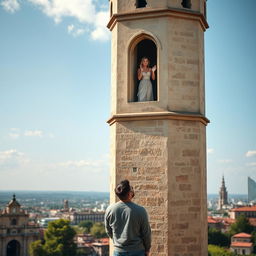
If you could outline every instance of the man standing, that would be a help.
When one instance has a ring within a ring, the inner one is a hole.
[[[128,180],[124,180],[119,183],[115,189],[115,194],[119,197],[120,201],[108,207],[105,214],[105,225],[106,231],[109,237],[113,240],[114,248],[114,256],[142,256],[149,255],[149,251],[151,246],[151,231],[146,210],[142,207],[132,202],[132,198],[134,197],[134,193],[133,189],[130,185]]]

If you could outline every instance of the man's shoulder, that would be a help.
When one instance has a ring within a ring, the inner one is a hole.
[[[142,206],[133,202],[132,203],[133,208],[134,208],[139,211],[144,213],[145,211],[146,213],[146,209]]]
[[[106,213],[114,210],[120,207],[120,202],[115,202],[117,203],[114,203],[108,206],[106,210]]]
[[[146,212],[145,208],[144,207],[133,202],[123,203],[125,202],[120,201],[115,203],[114,203],[108,206],[106,210],[106,212],[108,212],[116,210],[122,208],[129,208],[142,212]]]

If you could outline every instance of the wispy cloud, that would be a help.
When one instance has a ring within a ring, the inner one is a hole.
[[[31,137],[42,137],[43,136],[43,132],[40,130],[28,130],[24,132],[24,136]]]
[[[67,0],[26,0],[37,6],[48,16],[52,18],[53,18],[56,23],[60,23],[64,17],[73,17],[80,21],[82,23],[93,23],[95,14],[96,13],[95,6],[92,0],[71,0],[73,1]]]
[[[108,12],[104,11],[100,11],[102,12],[98,12],[95,17],[96,17],[95,22],[95,29],[91,32],[91,36],[93,40],[97,40],[104,41],[108,40],[110,35],[108,31],[106,30],[106,26],[109,15]]]
[[[17,139],[24,136],[25,137],[36,137],[43,138],[41,137],[48,138],[53,138],[55,137],[53,133],[47,133],[41,130],[37,129],[31,130],[33,129],[22,131],[21,129],[17,128],[11,128],[9,134],[8,132],[9,137],[13,139]]]
[[[11,149],[9,150],[0,152],[0,164],[1,168],[15,168],[21,165],[27,164],[29,161],[29,160],[25,155],[24,153],[20,152],[15,149]]]
[[[11,137],[12,139],[16,139],[20,137],[20,130],[17,128],[11,128],[9,134],[8,133],[9,137]]]
[[[214,153],[214,149],[212,148],[208,148],[207,150],[207,154],[213,154]]]
[[[3,0],[0,4],[4,9],[6,11],[10,13],[14,13],[20,9],[20,5],[18,1],[16,0]]]
[[[69,160],[64,162],[60,162],[55,164],[53,164],[49,167],[55,169],[63,168],[73,170],[78,170],[76,171],[82,170],[88,172],[96,172],[105,171],[103,170],[108,171],[108,167],[109,161],[107,157],[108,156],[103,156],[99,159],[95,160]]]
[[[72,24],[67,27],[68,33],[75,37],[81,36],[82,35],[88,31],[87,29],[83,28],[78,28],[74,25]]]
[[[256,156],[256,150],[250,150],[248,151],[247,151],[245,156],[247,157],[251,157]]]
[[[75,37],[88,33],[93,40],[105,41],[110,39],[110,33],[106,27],[109,17],[109,13],[105,6],[98,5],[96,9],[97,2],[91,0],[28,0],[26,1],[35,6],[41,10],[45,15],[53,19],[56,24],[60,23],[66,18],[72,18],[80,25],[75,27],[72,23],[68,27],[68,33]],[[20,9],[20,3],[16,0],[3,0],[0,5],[8,12],[13,13]]]

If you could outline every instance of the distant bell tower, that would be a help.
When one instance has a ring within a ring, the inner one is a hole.
[[[222,184],[220,188],[219,195],[218,209],[222,209],[224,205],[228,205],[228,194],[225,184],[224,175],[222,178]]]
[[[30,243],[40,239],[40,233],[39,235],[40,230],[38,225],[31,222],[29,218],[29,214],[22,209],[14,194],[12,199],[7,205],[4,210],[0,210],[0,256],[25,256],[29,255],[29,247]]]
[[[69,201],[68,200],[64,200],[63,203],[64,208],[62,209],[65,211],[69,211]]]
[[[152,232],[152,241],[151,256],[207,256],[207,206],[206,183],[206,126],[209,121],[205,115],[204,33],[208,26],[206,19],[206,0],[110,0],[110,19],[107,27],[112,31],[111,86],[111,116],[108,121],[111,132],[111,142],[110,199],[111,203],[118,201],[114,193],[114,189],[117,183],[124,179],[129,179],[135,190],[135,202],[144,206],[148,210]],[[137,75],[140,70],[140,64],[143,57],[148,58],[152,69],[156,64],[155,79],[151,79],[153,97],[147,101],[139,101],[138,92],[141,85]]]

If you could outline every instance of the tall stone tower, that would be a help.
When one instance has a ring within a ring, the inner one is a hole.
[[[63,210],[67,212],[69,211],[69,201],[68,200],[64,200],[63,203]]]
[[[228,205],[228,195],[227,190],[225,184],[224,175],[222,178],[222,184],[220,188],[219,194],[219,198],[218,207],[220,209],[222,209],[224,205]]]
[[[114,188],[118,182],[124,179],[129,179],[135,189],[135,202],[144,206],[148,210],[152,231],[152,241],[151,256],[207,256],[206,157],[206,126],[209,121],[205,116],[204,48],[204,32],[208,27],[206,19],[206,0],[110,0],[110,20],[107,27],[112,31],[111,116],[108,121],[111,131],[111,196],[110,200],[112,204],[117,200],[114,194]],[[156,80],[152,81],[154,101],[137,102],[138,81],[136,76],[140,61],[144,55],[150,59],[150,66],[157,65]]]

